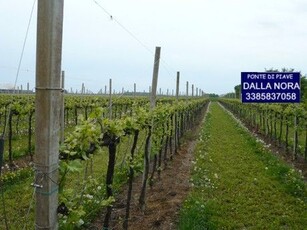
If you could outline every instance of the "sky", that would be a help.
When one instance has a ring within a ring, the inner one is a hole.
[[[152,81],[155,46],[161,46],[161,56],[158,85],[164,93],[169,89],[170,94],[176,87],[176,73],[180,70],[180,91],[184,94],[187,81],[207,93],[223,94],[234,91],[234,86],[240,84],[241,72],[260,72],[270,68],[293,68],[303,74],[307,74],[307,0],[156,0],[64,0],[63,48],[62,53],[62,68],[65,72],[65,86],[67,90],[80,91],[83,82],[86,89],[96,93],[105,87],[111,77],[115,91],[128,90],[132,91],[135,82],[139,91],[148,91]],[[0,88],[21,87],[25,88],[28,81],[31,89],[35,88],[36,39],[37,7],[35,4],[19,72],[17,72],[32,7],[34,0],[0,0]]]

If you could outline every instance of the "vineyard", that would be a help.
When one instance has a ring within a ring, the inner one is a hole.
[[[58,213],[60,229],[93,228],[97,226],[97,216],[104,228],[112,227],[112,216],[119,196],[125,210],[124,214],[118,220],[122,228],[128,229],[129,223],[134,217],[130,215],[131,205],[137,201],[140,210],[145,211],[147,207],[146,202],[147,187],[152,189],[162,180],[164,171],[168,169],[181,150],[183,142],[188,140],[186,135],[197,127],[202,119],[204,126],[210,125],[210,117],[215,115],[210,112],[207,118],[203,120],[204,115],[209,103],[209,99],[199,98],[182,99],[176,100],[171,97],[158,99],[156,108],[151,111],[149,99],[145,97],[128,97],[114,98],[111,107],[107,98],[95,96],[76,96],[66,95],[64,110],[64,139],[61,144],[59,156],[59,179],[56,183],[59,196]],[[0,115],[1,131],[5,138],[3,163],[1,178],[1,185],[4,205],[1,212],[1,228],[18,229],[32,229],[34,225],[34,194],[40,190],[40,180],[49,180],[48,176],[42,174],[40,178],[33,177],[37,169],[30,163],[35,159],[34,150],[34,135],[35,118],[34,95],[1,95],[1,111]],[[220,103],[248,126],[250,130],[262,136],[274,146],[294,160],[306,160],[307,142],[307,134],[306,112],[302,106],[269,105],[243,104],[237,100],[221,99]],[[292,195],[297,197],[306,206],[306,189],[303,180],[293,172],[293,178],[290,182],[287,177],[291,169],[283,168],[284,172],[275,176],[281,178]],[[212,189],[216,189],[205,175],[209,173],[215,175],[213,169],[198,172],[204,165],[199,165],[194,168],[197,172],[192,178],[205,176],[205,181],[201,182],[191,179],[190,184],[200,183],[200,187],[207,187],[212,185]],[[181,219],[191,222],[193,215],[186,211],[187,207],[184,203]],[[194,227],[180,227],[185,225],[180,222],[178,226],[182,229],[198,229]],[[202,164],[206,164],[212,160],[201,158]],[[142,180],[135,185],[134,181],[143,174]],[[211,131],[207,134],[200,134],[200,140],[207,139],[201,135],[210,136]],[[229,135],[224,128],[219,128],[223,135]],[[127,188],[124,196],[122,188],[126,183]],[[304,214],[301,220],[302,224],[307,222]],[[198,152],[204,151],[195,149],[197,160]],[[199,141],[200,146],[207,146]],[[228,150],[220,150],[225,154]],[[195,222],[203,223],[201,219]],[[219,178],[220,171],[215,177]],[[298,184],[291,184],[293,180]],[[234,139],[229,136],[224,138]],[[303,170],[301,174],[307,173]]]
[[[268,1],[245,1],[236,5],[228,1],[154,1],[138,2],[93,0],[89,1],[65,1],[61,0],[39,1],[34,0],[18,1],[3,1],[0,8],[2,32],[0,63],[1,76],[0,93],[0,230],[58,230],[101,230],[122,229],[151,230],[286,229],[307,229],[307,79],[304,61],[305,21],[307,5],[301,1],[283,1],[277,5]],[[238,85],[239,72],[242,80]]]
[[[59,204],[58,211],[60,218],[60,228],[68,229],[86,226],[98,212],[101,208],[106,207],[104,226],[108,227],[116,192],[123,183],[129,183],[129,189],[127,197],[127,212],[126,221],[129,217],[129,205],[132,195],[132,183],[135,176],[141,172],[145,175],[139,199],[140,206],[145,210],[146,191],[147,183],[152,187],[168,163],[176,154],[180,146],[182,136],[200,120],[208,102],[206,99],[183,100],[165,99],[158,100],[156,109],[150,111],[149,100],[145,98],[122,98],[112,102],[112,114],[106,98],[92,97],[74,97],[68,96],[65,100],[64,118],[65,122],[65,140],[61,145],[58,189],[59,193]],[[32,190],[39,190],[39,181],[33,181],[34,172],[29,166],[33,158],[33,139],[32,135],[35,120],[33,118],[34,109],[33,96],[3,96],[2,101],[1,122],[2,132],[7,134],[4,155],[4,165],[2,180],[4,190],[4,198],[7,204],[5,211],[11,215],[1,214],[3,220],[7,220],[10,226],[19,229],[21,223],[26,223],[24,227],[33,228],[33,206],[29,206],[33,201],[30,192]],[[14,197],[19,193],[24,195],[21,201]],[[153,166],[149,168],[149,161],[153,160]],[[25,167],[20,168],[18,162],[22,162]],[[18,205],[18,212],[15,216],[14,210]],[[7,123],[8,132],[4,132]],[[123,224],[128,227],[128,221]],[[20,222],[21,215],[24,220]]]
[[[305,105],[302,103],[298,105],[266,104],[246,104],[244,105],[240,102],[236,100],[225,100],[220,102],[249,126],[252,127],[255,132],[260,133],[267,139],[274,143],[274,145],[284,148],[287,153],[291,153],[293,160],[303,157],[307,161],[307,115]]]

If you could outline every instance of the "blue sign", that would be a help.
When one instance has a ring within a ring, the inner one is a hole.
[[[245,103],[300,103],[300,72],[241,72],[241,84],[242,102]]]

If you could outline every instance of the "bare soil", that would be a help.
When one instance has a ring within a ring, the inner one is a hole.
[[[193,158],[193,152],[196,144],[196,140],[190,140],[184,144],[175,156],[162,171],[160,179],[156,178],[153,186],[147,190],[146,209],[144,212],[139,208],[138,200],[142,183],[142,176],[137,177],[134,182],[133,187],[131,207],[129,225],[129,229],[133,230],[134,229],[141,230],[158,229],[165,230],[176,229],[179,211],[182,204],[187,195],[190,188],[189,180],[190,174],[191,162]],[[117,197],[117,201],[113,208],[111,225],[111,229],[122,229],[122,226],[125,215],[126,206],[127,186],[125,186],[122,192]],[[96,220],[89,229],[102,229],[104,215],[102,213]]]
[[[24,156],[14,160],[13,163],[14,164],[11,164],[7,161],[4,162],[2,166],[1,173],[4,174],[8,172],[16,171],[20,169],[32,166],[32,162],[30,158],[30,156]]]

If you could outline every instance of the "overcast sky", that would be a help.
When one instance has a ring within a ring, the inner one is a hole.
[[[185,85],[187,81],[206,92],[221,94],[233,91],[234,86],[240,83],[240,71],[262,71],[266,68],[292,68],[307,75],[307,0],[155,0],[95,0],[112,15],[113,19],[100,7],[92,0],[64,0],[64,20],[62,66],[66,74],[66,89],[80,90],[82,83],[93,92],[97,92],[108,83],[109,78],[113,79],[114,88],[118,91],[123,87],[128,90],[132,90],[135,82],[139,91],[148,90],[152,77],[155,46],[161,46],[161,58],[158,85],[163,91],[175,89],[176,71],[181,71],[181,91],[185,91]],[[0,0],[0,87],[8,87],[14,85],[19,61],[32,6],[34,0]],[[29,81],[31,89],[35,87],[35,63],[37,6],[35,6],[17,84],[25,86]],[[125,29],[134,34],[132,36]]]

